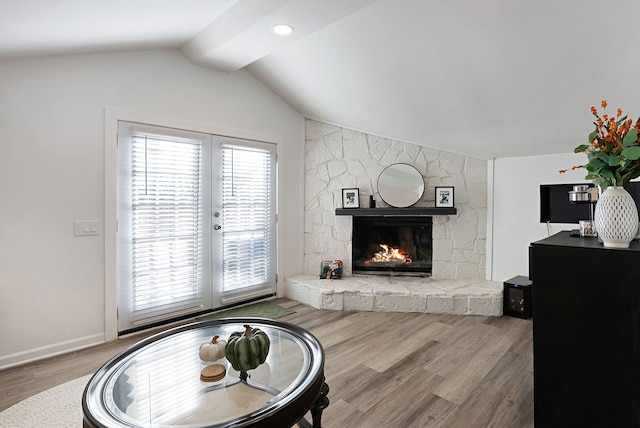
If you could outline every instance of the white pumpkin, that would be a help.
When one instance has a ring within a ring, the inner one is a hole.
[[[220,359],[225,357],[225,352],[226,340],[218,340],[219,336],[215,335],[211,341],[203,342],[200,346],[199,351],[199,355],[202,360],[207,361],[216,361]]]

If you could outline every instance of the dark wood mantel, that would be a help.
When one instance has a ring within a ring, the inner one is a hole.
[[[336,208],[335,215],[360,216],[425,216],[448,215],[456,215],[458,210],[454,207],[425,207],[389,208]]]

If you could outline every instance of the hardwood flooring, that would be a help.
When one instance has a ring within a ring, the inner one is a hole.
[[[407,313],[353,312],[323,311],[285,299],[278,299],[275,303],[292,308],[297,312],[281,319],[304,327],[318,338],[326,351],[325,373],[329,391],[330,406],[323,412],[323,428],[358,427],[367,428],[444,427],[448,428],[505,427],[533,428],[533,376],[532,321],[508,317],[453,316]],[[151,333],[141,333],[118,341],[0,371],[0,412],[27,397],[61,383],[92,373],[116,353]]]

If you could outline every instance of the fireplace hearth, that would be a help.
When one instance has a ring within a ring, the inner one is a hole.
[[[361,217],[353,216],[352,252],[352,270],[354,274],[393,275],[431,276],[432,270],[432,217],[428,216],[420,217]]]

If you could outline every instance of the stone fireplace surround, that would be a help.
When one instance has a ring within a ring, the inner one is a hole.
[[[317,275],[299,275],[285,279],[285,296],[318,309],[352,311],[403,312],[413,312],[437,314],[501,316],[503,311],[503,284],[494,281],[478,280],[440,280],[422,277],[394,277],[370,275],[351,276],[333,280],[319,279]]]
[[[462,156],[413,144],[396,141],[307,119],[305,154],[305,209],[304,274],[284,279],[285,296],[320,309],[364,311],[393,311],[495,316],[502,315],[502,283],[485,280],[485,268],[487,185],[486,161]],[[434,207],[434,186],[454,186],[457,215],[433,216],[433,272],[431,278],[364,275],[353,276],[351,272],[351,216],[335,216],[335,209],[341,207],[342,188],[358,187],[360,191],[360,207],[368,207],[368,195],[374,195],[377,207],[387,207],[377,193],[377,177],[384,168],[394,163],[405,163],[415,166],[425,179],[425,194],[416,207]],[[319,280],[320,263],[325,260],[341,259],[344,264],[343,278],[339,280]]]

